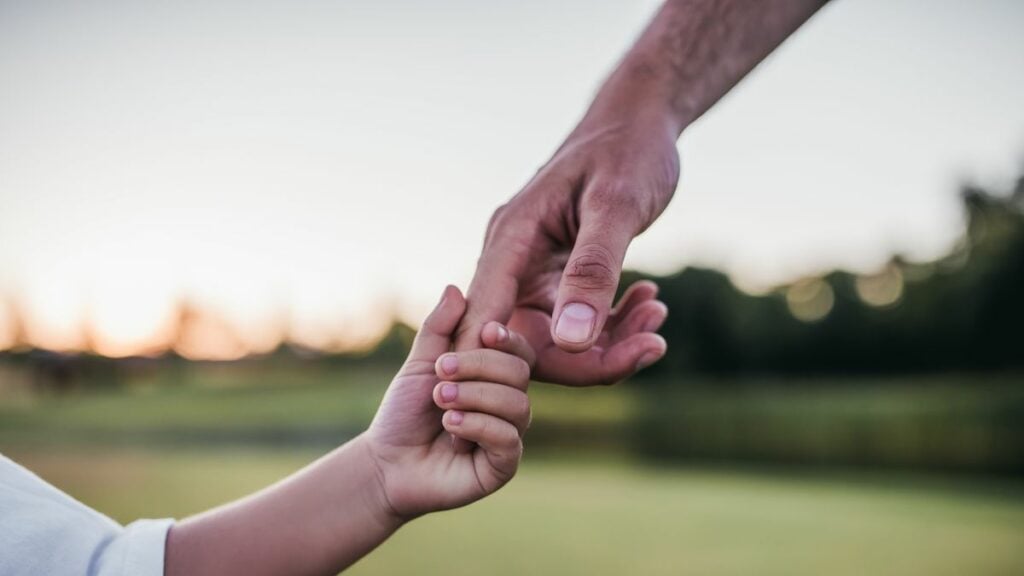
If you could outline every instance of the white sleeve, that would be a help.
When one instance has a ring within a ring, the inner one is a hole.
[[[173,523],[173,519],[141,520],[124,527],[67,495],[4,456],[0,454],[0,573],[6,576],[53,575],[84,576],[163,576],[166,533]]]

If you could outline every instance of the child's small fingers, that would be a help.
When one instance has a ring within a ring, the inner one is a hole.
[[[433,395],[435,405],[446,410],[458,410],[476,412],[493,415],[514,425],[520,436],[524,434],[530,424],[531,414],[529,398],[525,392],[509,386],[488,382],[441,382],[434,388]]]
[[[535,354],[533,349],[523,336],[517,332],[510,330],[504,325],[498,322],[493,321],[487,323],[481,331],[481,341],[485,347],[515,355],[523,359],[532,368],[535,364]]]
[[[440,379],[450,381],[461,381],[472,380],[492,382],[512,386],[521,390],[526,390],[529,382],[530,368],[526,361],[516,356],[495,350],[487,349],[476,349],[465,351],[448,353],[439,357],[435,365],[436,374]]]
[[[523,449],[522,441],[515,426],[509,422],[488,414],[450,410],[443,415],[442,423],[447,431],[458,437],[479,444],[499,484],[486,488],[493,490],[510,479],[517,470]]]

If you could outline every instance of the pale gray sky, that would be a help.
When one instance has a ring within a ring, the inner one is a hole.
[[[579,117],[597,85],[653,12],[658,2],[250,2],[17,2],[0,0],[0,290],[24,306],[32,339],[55,348],[80,346],[82,322],[94,323],[107,353],[125,353],[157,334],[180,296],[218,310],[258,348],[272,345],[284,309],[296,336],[312,344],[359,341],[384,325],[389,307],[416,323],[447,283],[468,284],[489,213],[529,179]],[[759,288],[834,267],[871,272],[897,251],[922,260],[943,253],[962,230],[956,188],[965,177],[1000,184],[1015,175],[1024,161],[1024,3],[1010,1],[838,0],[824,10],[682,138],[683,178],[675,200],[661,220],[633,245],[626,264],[661,273],[694,263],[726,269],[741,286]],[[5,318],[0,307],[0,347]]]

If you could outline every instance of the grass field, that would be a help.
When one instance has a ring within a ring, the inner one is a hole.
[[[177,383],[169,384],[166,375],[129,381],[125,386],[77,390],[63,394],[42,394],[30,392],[27,386],[3,388],[4,374],[0,370],[0,450],[21,446],[112,445],[209,445],[213,444],[311,446],[325,448],[358,433],[368,425],[396,368],[388,367],[365,367],[357,370],[318,367],[280,368],[205,365],[187,368]],[[541,385],[531,392],[534,420],[540,427],[547,423],[571,429],[619,426],[634,416],[638,401],[635,390],[625,386],[592,388],[579,390]]]
[[[528,462],[517,479],[494,497],[471,507],[423,518],[402,529],[394,538],[351,570],[352,574],[520,575],[525,574],[594,575],[646,574],[769,575],[1015,575],[1024,572],[1024,502],[1018,489],[999,484],[885,476],[799,477],[757,472],[655,469],[618,462]],[[90,451],[67,452],[36,451],[11,455],[75,496],[124,522],[140,517],[184,516],[254,490],[300,467],[316,454],[278,451]]]
[[[629,437],[631,427],[650,415],[649,398],[628,385],[580,390],[538,386],[531,393],[535,417],[521,474],[499,494],[468,508],[416,520],[350,572],[354,574],[748,575],[1024,575],[1024,485],[1013,475],[999,480],[967,475],[936,475],[807,468],[761,468],[658,467],[636,459],[638,436]],[[144,373],[111,385],[57,394],[31,392],[23,371],[0,371],[0,450],[66,491],[124,523],[140,517],[182,517],[246,494],[294,471],[367,425],[391,374],[390,368],[367,368],[186,365],[171,373]],[[1003,380],[874,381],[808,386],[710,384],[678,390],[685,395],[661,404],[687,416],[690,429],[655,428],[656,436],[701,440],[706,448],[737,439],[736,430],[775,442],[823,442],[822,451],[842,445],[821,433],[849,420],[862,427],[871,446],[885,446],[888,439],[904,439],[892,449],[906,450],[906,434],[871,434],[907,422],[932,423],[925,438],[975,438],[977,430],[1002,432],[997,442],[967,444],[975,455],[980,444],[1018,450],[1016,417],[1024,395],[1019,376]]]

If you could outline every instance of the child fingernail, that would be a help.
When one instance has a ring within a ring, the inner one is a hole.
[[[464,413],[457,411],[448,411],[448,418],[449,424],[457,426],[461,424],[464,418]]]
[[[441,367],[444,372],[448,374],[453,374],[457,371],[458,365],[458,361],[456,356],[452,354],[453,355],[448,355],[442,358],[441,363]]]
[[[506,342],[509,338],[509,332],[504,326],[500,325],[497,328],[497,336],[498,342]]]
[[[442,398],[445,402],[450,402],[454,401],[457,397],[457,385],[450,383],[442,385],[440,394]]]

